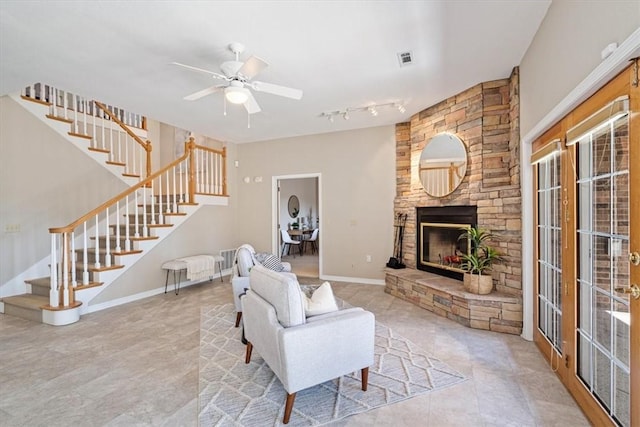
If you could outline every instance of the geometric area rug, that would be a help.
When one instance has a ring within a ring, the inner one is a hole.
[[[250,364],[244,364],[245,348],[241,341],[242,327],[235,328],[235,311],[233,303],[201,309],[199,376],[199,414],[199,426],[280,426],[282,422],[286,393],[280,382],[260,356],[254,350]],[[368,391],[362,392],[359,371],[298,392],[288,426],[317,426],[337,421],[346,417],[400,401],[465,381],[464,376],[383,325],[376,321],[375,354],[374,365],[369,368]]]

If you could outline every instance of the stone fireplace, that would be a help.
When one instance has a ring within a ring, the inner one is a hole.
[[[400,214],[407,215],[403,246],[405,270],[386,271],[386,292],[471,327],[519,334],[522,328],[521,221],[519,110],[519,74],[517,66],[509,78],[481,83],[414,115],[409,122],[396,124],[396,198],[394,204],[394,217]],[[465,145],[468,159],[468,169],[458,188],[450,194],[442,197],[432,197],[425,192],[419,177],[419,164],[422,151],[430,138],[445,132],[457,135]],[[497,237],[493,244],[505,259],[494,266],[492,273],[495,292],[485,296],[475,296],[464,292],[455,256],[464,251],[465,241],[452,241],[463,232],[457,228],[462,224],[473,224],[489,231]],[[475,209],[475,218],[458,218],[457,214],[467,207]],[[440,218],[426,220],[423,216],[431,208],[441,209]]]
[[[417,229],[416,236],[416,267],[421,270],[456,279],[462,280],[463,271],[460,267],[462,255],[470,253],[469,242],[465,239],[459,239],[463,228],[467,228],[477,224],[476,206],[448,206],[446,207],[416,207],[416,214]]]

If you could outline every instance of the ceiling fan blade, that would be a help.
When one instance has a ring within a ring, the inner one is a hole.
[[[182,99],[190,101],[196,100],[213,93],[217,91],[221,88],[225,87],[224,85],[220,85],[218,86],[212,86],[189,95],[186,96]]]
[[[269,93],[298,100],[302,98],[303,93],[301,90],[295,89],[273,84],[256,81],[251,83],[251,87],[257,91]]]
[[[249,114],[252,114],[257,113],[261,111],[261,109],[258,104],[252,93],[248,89],[244,89],[247,91],[248,97],[247,101],[243,104]]]
[[[251,56],[242,66],[237,73],[240,74],[249,80],[257,75],[269,65],[267,62],[256,56]]]
[[[172,62],[171,64],[175,65],[195,71],[196,71],[208,74],[216,78],[225,80],[229,80],[227,77],[221,74],[211,71],[183,64],[176,62]]]

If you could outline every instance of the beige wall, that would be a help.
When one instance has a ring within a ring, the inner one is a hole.
[[[601,63],[601,51],[609,44],[615,42],[619,45],[636,30],[640,27],[640,2],[636,0],[626,1],[605,0],[585,1],[553,0],[542,23],[520,65],[521,81],[521,136],[525,135],[554,107]]]
[[[97,163],[9,97],[4,95],[0,100],[0,297],[4,294],[1,286],[50,255],[50,240],[48,228],[64,226],[125,189],[126,185],[106,169],[98,167]],[[10,224],[20,226],[20,233],[5,233],[5,227]]]
[[[276,140],[265,142],[237,145],[240,164],[237,170],[237,177],[250,176],[250,184],[239,183],[238,235],[244,241],[252,243],[258,250],[270,250],[272,246],[272,231],[277,225],[272,213],[272,176],[321,173],[320,218],[322,261],[321,270],[325,277],[346,277],[379,280],[384,279],[383,268],[393,251],[393,202],[395,194],[395,129],[393,125],[373,128]],[[252,179],[257,176],[262,176],[262,182],[257,183]],[[366,263],[366,255],[371,255],[372,262]]]

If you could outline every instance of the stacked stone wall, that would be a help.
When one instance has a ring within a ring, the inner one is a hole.
[[[494,244],[505,257],[504,261],[495,265],[493,271],[494,285],[498,291],[520,295],[522,288],[521,265],[521,209],[519,137],[519,73],[516,67],[509,78],[479,84],[414,115],[409,122],[396,125],[397,189],[394,209],[396,213],[408,214],[403,243],[404,263],[410,268],[416,269],[416,207],[465,206],[477,206],[478,226],[489,230],[498,236]],[[430,196],[424,191],[418,175],[418,163],[423,149],[431,137],[444,132],[455,134],[466,144],[468,156],[468,170],[460,186],[451,194],[440,198]]]

